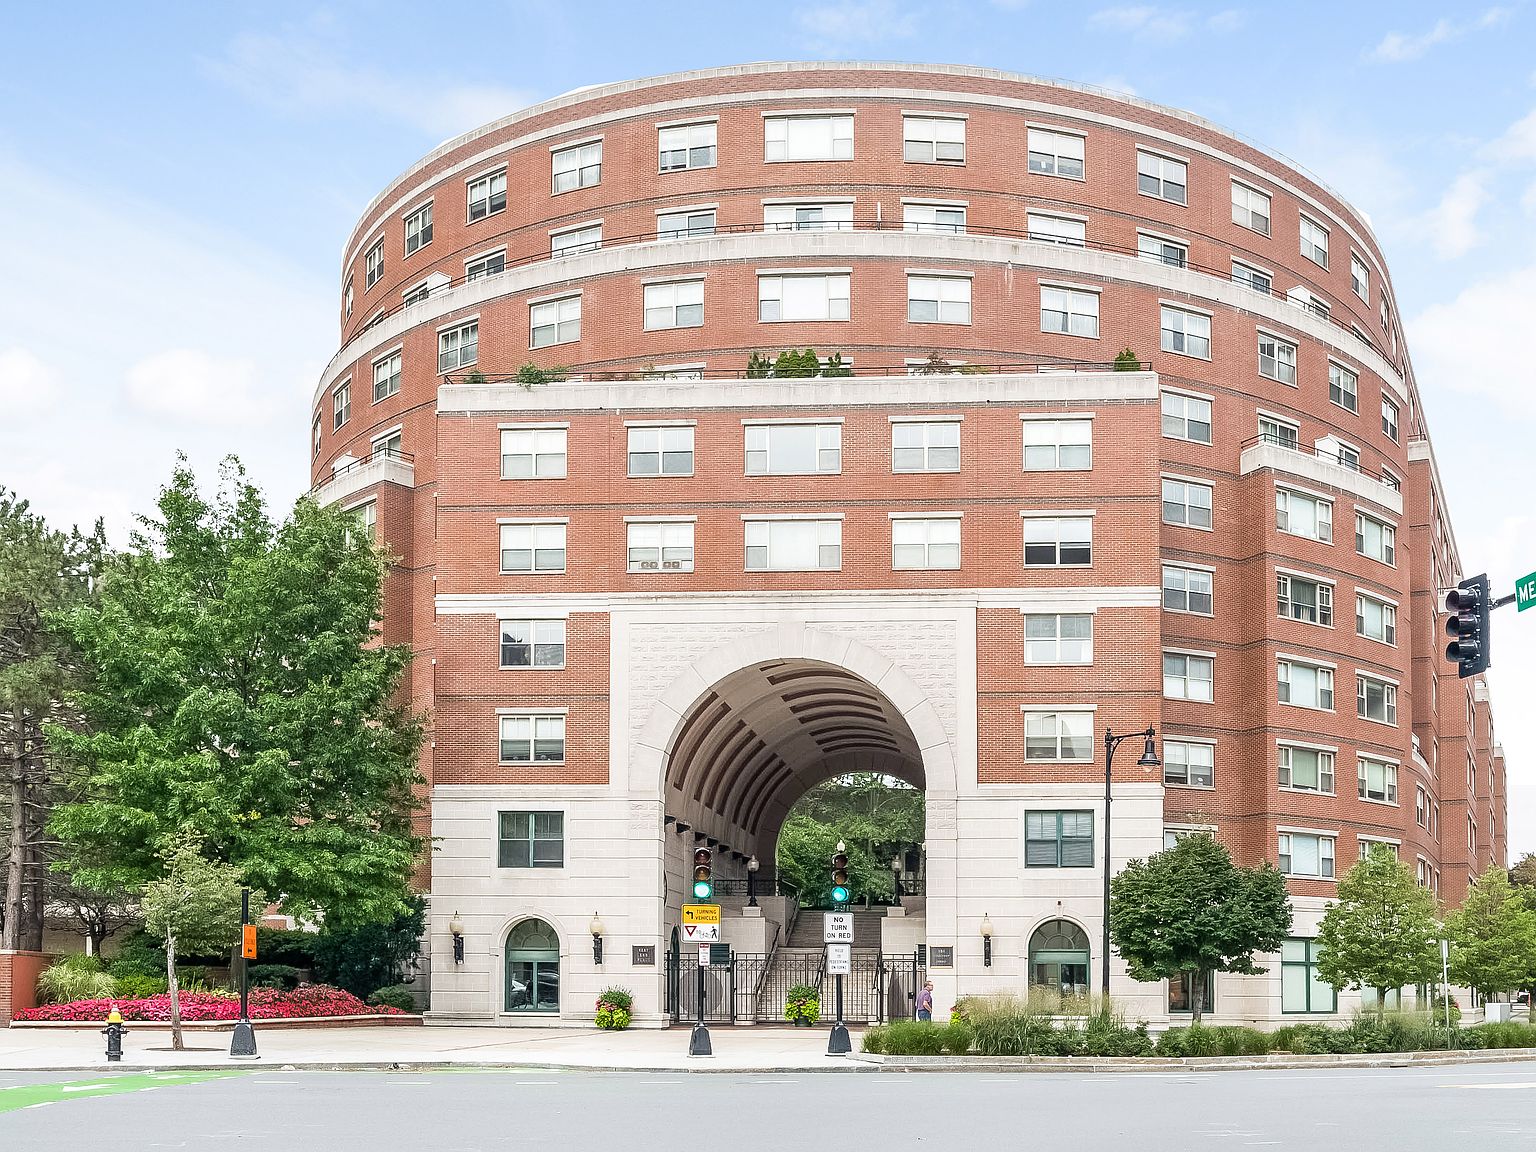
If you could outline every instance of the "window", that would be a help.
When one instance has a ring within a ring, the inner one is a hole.
[[[704,280],[692,280],[644,285],[644,326],[646,330],[700,327],[704,324]]]
[[[505,170],[499,172],[491,173],[470,181],[467,186],[468,204],[468,220],[472,222],[505,210],[507,202],[507,179]]]
[[[960,424],[956,421],[902,421],[892,423],[892,471],[898,473],[927,472],[959,472]]]
[[[1279,870],[1286,875],[1301,877],[1330,878],[1334,877],[1335,837],[1322,835],[1291,833],[1280,833],[1278,837],[1279,857]]]
[[[1285,939],[1281,946],[1282,1013],[1332,1013],[1336,1011],[1336,990],[1321,977],[1317,967],[1319,952],[1317,942],[1311,939]]]
[[[1389,565],[1395,565],[1395,527],[1357,511],[1355,519],[1355,541],[1357,553]]]
[[[375,543],[377,538],[377,504],[376,500],[371,500],[352,509],[355,520],[356,529],[361,538],[371,544]]]
[[[1416,883],[1421,887],[1430,888],[1430,866],[1427,860],[1422,857],[1418,857],[1416,861]]]
[[[501,475],[502,479],[565,478],[567,474],[567,428],[512,428],[501,430]]]
[[[1276,488],[1277,527],[1281,531],[1327,543],[1332,541],[1332,504],[1330,500],[1283,488]]]
[[[1421,827],[1428,827],[1428,816],[1429,804],[1427,792],[1421,785],[1415,785],[1415,823]]]
[[[1094,756],[1093,713],[1084,711],[1039,712],[1025,712],[1025,754],[1028,761],[1052,761],[1091,762]]]
[[[1213,615],[1213,574],[1206,570],[1166,564],[1162,568],[1162,604],[1167,610],[1206,615]]]
[[[1297,345],[1261,331],[1258,335],[1258,370],[1260,375],[1292,386],[1297,386]]]
[[[1399,842],[1359,835],[1356,840],[1360,859],[1365,860],[1374,849],[1383,848],[1390,852],[1393,859],[1399,859]],[[1389,993],[1388,1000],[1389,1007],[1395,1008],[1397,999],[1394,991]],[[1366,1006],[1366,990],[1362,988],[1362,1007]],[[1374,1003],[1374,989],[1369,999]]]
[[[1092,563],[1092,519],[1087,517],[1026,517],[1024,519],[1024,562],[1026,566],[1086,566]]]
[[[746,475],[787,475],[833,474],[841,472],[841,424],[752,424],[745,427]]]
[[[1210,485],[1188,481],[1164,478],[1162,482],[1162,515],[1164,523],[1209,529],[1212,525],[1212,507],[1213,491]]]
[[[844,274],[785,275],[760,275],[758,279],[759,299],[759,319],[764,322],[846,320],[850,317],[850,275]]]
[[[1097,293],[1041,285],[1041,332],[1052,332],[1097,339],[1099,334],[1099,297]]]
[[[834,115],[830,116],[777,116],[765,118],[765,161],[787,161],[849,160],[853,158],[853,115]]]
[[[1383,434],[1396,443],[1399,435],[1400,409],[1396,403],[1383,394],[1381,421]]]
[[[764,205],[764,219],[765,231],[787,232],[792,231],[847,231],[853,228],[854,203],[850,201],[837,203],[789,203]]]
[[[1211,320],[1209,316],[1165,305],[1161,309],[1161,347],[1163,351],[1207,359],[1211,357]]]
[[[966,156],[966,123],[964,119],[904,116],[904,160],[908,162],[927,163],[964,163]]]
[[[552,194],[558,194],[577,189],[597,185],[601,180],[602,140],[597,140],[556,151],[552,155]]]
[[[1171,652],[1164,652],[1162,657],[1163,671],[1163,694],[1165,698],[1213,702],[1213,679],[1214,659],[1208,656]]]
[[[627,525],[627,566],[630,573],[659,571],[690,572],[694,570],[694,523],[690,521],[661,521],[657,522],[632,522]]]
[[[1030,128],[1028,132],[1027,162],[1028,172],[1082,180],[1085,173],[1085,139],[1080,135]]]
[[[439,331],[439,374],[476,363],[478,356],[478,321],[473,321],[454,328]]]
[[[581,338],[581,296],[571,296],[530,306],[530,328],[531,348],[537,348],[577,341]]]
[[[717,124],[710,123],[663,127],[658,130],[659,172],[714,167],[717,161]]]
[[[1329,263],[1328,244],[1328,230],[1304,215],[1300,219],[1300,251],[1302,255],[1327,269]]]
[[[971,282],[970,278],[907,275],[909,322],[926,323],[969,324],[971,320]]]
[[[514,811],[499,813],[498,866],[503,868],[564,867],[563,813],[558,811]]]
[[[1234,259],[1232,267],[1232,280],[1262,294],[1269,295],[1272,290],[1272,275],[1268,272]]]
[[[1186,972],[1175,978],[1170,978],[1168,986],[1168,1010],[1170,1014],[1187,1014],[1193,1011],[1191,992],[1193,977],[1190,973]],[[1206,970],[1201,990],[1201,1008],[1203,1013],[1214,1012],[1214,971]],[[1165,848],[1169,846],[1165,834]]]
[[[1093,618],[1091,614],[1028,614],[1024,617],[1025,645],[1025,663],[1035,665],[1087,665],[1092,663],[1092,630]]]
[[[333,390],[333,431],[337,430],[347,423],[350,417],[350,380],[345,380]]]
[[[373,439],[370,444],[372,458],[398,458],[402,457],[403,434],[400,428],[396,428]]]
[[[966,206],[962,204],[904,202],[903,207],[904,230],[910,232],[962,234],[966,231]]]
[[[1092,421],[1087,419],[1029,419],[1023,421],[1023,467],[1025,471],[1060,470],[1086,470],[1092,467]]]
[[[1393,605],[1364,594],[1356,594],[1356,629],[1357,635],[1392,645],[1396,643],[1396,609]]]
[[[1315,295],[1302,286],[1298,285],[1286,293],[1287,300],[1294,305],[1310,312],[1317,317],[1326,321],[1331,319],[1331,307],[1327,301]]]
[[[1309,664],[1292,660],[1280,660],[1277,665],[1278,677],[1278,702],[1306,708],[1331,711],[1334,707],[1334,672],[1332,668]]]
[[[1164,766],[1164,784],[1176,786],[1210,788],[1214,786],[1214,745],[1210,743],[1180,740],[1165,740],[1163,744]]]
[[[1293,450],[1299,450],[1299,426],[1277,418],[1260,415],[1258,419],[1258,428],[1261,442],[1275,444]]]
[[[500,621],[500,667],[504,669],[519,668],[561,668],[565,667],[566,621],[562,619],[543,620]]]
[[[345,317],[349,319],[352,315],[354,304],[354,290],[350,278],[346,285],[344,295],[344,307]]]
[[[512,715],[500,717],[500,763],[508,764],[557,763],[565,761],[565,715]]]
[[[1251,187],[1234,181],[1231,186],[1232,222],[1266,236],[1270,235],[1271,199],[1269,195]]]
[[[628,428],[628,475],[632,477],[657,476],[691,476],[694,470],[694,426],[641,426]]]
[[[367,252],[365,259],[365,291],[372,288],[382,277],[384,270],[384,244],[382,239]]]
[[[1188,265],[1188,244],[1167,239],[1148,233],[1138,233],[1138,253],[1140,258],[1182,268]]]
[[[841,520],[792,519],[788,520],[747,520],[745,526],[746,571],[834,571],[841,568]]]
[[[597,250],[602,247],[603,227],[600,223],[592,224],[557,232],[551,234],[551,257],[555,258]]]
[[[1086,245],[1086,220],[1030,211],[1027,216],[1028,239],[1057,244],[1082,247]]]
[[[1395,726],[1397,721],[1397,688],[1394,684],[1363,674],[1357,674],[1357,714],[1360,718]]]
[[[1276,575],[1277,587],[1277,610],[1281,617],[1329,627],[1333,625],[1333,586],[1329,583],[1281,572]]]
[[[894,570],[958,569],[960,565],[960,519],[953,517],[938,518],[900,518],[892,520],[892,566]]]
[[[1331,402],[1352,412],[1358,412],[1358,382],[1356,373],[1335,362],[1329,361],[1329,395]]]
[[[500,572],[505,573],[551,573],[564,572],[566,568],[566,541],[567,525],[563,523],[515,523],[500,525]]]
[[[1137,151],[1138,192],[1180,204],[1187,204],[1187,165],[1183,162],[1147,152]]]
[[[466,260],[466,282],[472,282],[481,278],[502,273],[505,269],[505,249]]]
[[[1212,401],[1207,398],[1180,393],[1164,391],[1161,396],[1162,436],[1206,444],[1212,444]]]
[[[1369,272],[1367,266],[1359,256],[1351,253],[1351,288],[1360,299],[1368,304],[1369,296]]]
[[[714,234],[716,226],[716,209],[708,208],[659,213],[657,217],[658,239],[673,239],[692,236],[706,236]]]
[[[1034,811],[1026,813],[1025,867],[1092,867],[1094,863],[1093,816],[1092,811]]]
[[[1278,748],[1278,783],[1281,788],[1298,791],[1310,791],[1333,794],[1335,790],[1335,753],[1327,750],[1282,744]]]
[[[430,201],[404,218],[404,253],[408,257],[430,242],[433,234],[432,205]]]
[[[373,402],[377,403],[400,392],[401,382],[401,353],[397,351],[381,358],[373,363]]]
[[[1398,769],[1396,764],[1361,757],[1358,761],[1358,795],[1360,799],[1374,802],[1392,804],[1397,804]]]
[[[430,280],[424,280],[419,284],[402,293],[402,305],[406,307],[423,302],[428,299],[431,293],[432,285]]]

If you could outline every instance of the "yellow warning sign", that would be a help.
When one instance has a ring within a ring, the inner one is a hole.
[[[682,908],[682,924],[687,925],[718,925],[721,921],[720,906],[709,904],[684,904]]]

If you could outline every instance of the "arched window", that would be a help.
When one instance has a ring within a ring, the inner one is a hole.
[[[516,924],[507,935],[505,955],[505,1012],[541,1012],[554,1013],[559,1011],[559,938],[553,928],[542,920],[529,919]]]
[[[1029,985],[1049,988],[1063,995],[1086,995],[1089,990],[1089,974],[1090,954],[1088,937],[1081,927],[1071,921],[1056,919],[1044,923],[1032,934],[1029,944]]]

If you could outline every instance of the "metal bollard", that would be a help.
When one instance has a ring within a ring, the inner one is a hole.
[[[106,1058],[108,1062],[121,1062],[123,1053],[122,1038],[129,1030],[124,1026],[118,1008],[114,1005],[110,1011],[103,1034],[107,1037]]]

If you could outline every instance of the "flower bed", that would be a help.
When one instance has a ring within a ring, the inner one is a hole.
[[[252,1020],[270,1020],[379,1015],[406,1015],[397,1008],[386,1005],[369,1005],[346,991],[323,985],[305,985],[291,991],[272,988],[252,988],[249,995],[249,1013]],[[167,1022],[170,1018],[170,998],[168,993],[137,1000],[92,999],[30,1008],[17,1014],[18,1021],[101,1022],[115,1005],[124,1021]],[[181,1017],[186,1022],[235,1020],[239,1018],[239,997],[226,993],[184,993],[179,996]]]

